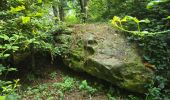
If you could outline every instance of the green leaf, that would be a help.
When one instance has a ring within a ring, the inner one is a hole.
[[[6,49],[11,50],[12,46],[11,44],[5,44],[4,47],[5,45]]]
[[[6,70],[10,71],[17,71],[17,69],[15,68],[10,68]]]
[[[45,14],[37,12],[34,16],[41,17]]]
[[[170,19],[170,16],[168,16],[167,19]]]
[[[148,19],[144,19],[146,20],[139,20],[141,21],[139,22],[150,23],[150,20]]]
[[[11,10],[8,12],[14,13],[24,10],[25,10],[25,6],[23,5],[19,6],[15,7],[17,8],[11,7],[10,6]]]
[[[0,66],[0,72],[7,70],[6,69],[1,63]]]
[[[0,100],[5,100],[6,96],[0,96]]]
[[[121,22],[121,20],[118,16],[114,16],[112,22],[112,23],[114,26],[118,26],[117,23],[117,22]]]
[[[120,22],[120,18],[118,16],[114,16],[113,21],[115,21],[116,23],[116,21]]]
[[[19,49],[19,47],[17,46],[12,46],[12,49],[15,51]]]
[[[30,17],[26,17],[22,16],[22,23],[25,24],[29,22],[30,22]]]
[[[5,54],[2,56],[7,57],[11,56],[9,55],[11,54]]]
[[[170,0],[155,0],[151,1],[149,4],[148,2],[147,9],[150,9],[154,7],[154,6],[159,4],[162,3],[169,1]]]
[[[132,19],[137,23],[141,22],[135,17]]]
[[[42,0],[36,0],[39,2],[37,3],[42,3]]]
[[[143,58],[148,61],[151,59],[147,56],[145,55],[144,55]]]
[[[5,40],[9,40],[9,37],[7,35],[3,34],[1,34],[0,37],[1,38]]]

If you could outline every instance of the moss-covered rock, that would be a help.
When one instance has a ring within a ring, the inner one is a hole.
[[[146,92],[146,90],[145,85],[150,83],[152,82],[152,78],[154,75],[153,71],[149,69],[144,66],[135,46],[127,41],[127,40],[124,36],[120,34],[115,32],[112,28],[107,25],[95,24],[89,24],[85,25],[76,25],[73,29],[74,32],[72,34],[67,41],[61,40],[66,42],[68,47],[68,52],[64,55],[63,56],[64,63],[71,68],[78,71],[84,71],[92,75],[101,79],[103,79],[112,83],[122,88],[132,91],[140,93],[142,93]],[[59,39],[63,39],[65,38],[61,38]],[[61,43],[64,44],[64,42]]]

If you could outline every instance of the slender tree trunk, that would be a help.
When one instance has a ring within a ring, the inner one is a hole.
[[[86,22],[87,16],[87,8],[86,10],[87,6],[88,0],[79,0],[80,7],[81,17],[83,22]]]
[[[54,16],[58,18],[57,20],[56,18],[56,22],[60,21],[64,21],[65,14],[64,11],[64,2],[65,4],[64,0],[58,0],[52,5]]]
[[[65,14],[64,13],[64,0],[60,0],[59,10],[60,20],[63,21],[64,21]]]
[[[56,23],[59,21],[60,21],[59,15],[60,17],[59,12],[59,10],[58,5],[54,5],[52,6],[54,15],[57,19],[55,19]]]
[[[81,10],[80,10],[82,14],[84,11],[84,6],[83,1],[85,0],[79,0]]]

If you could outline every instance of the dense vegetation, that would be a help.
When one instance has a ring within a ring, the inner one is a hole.
[[[68,32],[67,26],[74,24],[83,23],[92,23],[99,22],[112,23],[112,25],[126,35],[127,39],[132,42],[137,44],[143,59],[143,62],[145,66],[152,69],[155,73],[154,82],[146,86],[148,89],[148,93],[146,93],[144,98],[147,100],[161,100],[168,99],[170,94],[169,86],[170,68],[170,10],[170,0],[103,0],[1,0],[0,3],[0,99],[5,100],[6,97],[13,98],[17,95],[19,96],[17,90],[19,86],[19,79],[13,79],[11,80],[8,76],[9,72],[18,71],[15,73],[21,73],[16,69],[21,66],[17,63],[21,60],[18,60],[19,55],[24,56],[19,59],[24,59],[25,55],[29,55],[31,59],[31,63],[30,68],[36,74],[36,59],[35,55],[38,53],[40,55],[46,55],[50,56],[50,61],[53,62],[55,57],[61,55],[65,52],[65,47],[56,46],[56,43],[54,35],[56,36],[56,33]],[[77,81],[67,76],[62,83],[51,84],[47,86],[40,87],[45,89],[48,92],[47,88],[51,88],[50,85],[58,88],[61,90],[59,94],[60,98],[62,97],[64,92],[71,89],[76,87],[72,85]],[[80,82],[80,86],[78,86],[80,90],[85,90],[91,95],[98,90],[88,85],[87,81],[82,81],[82,83]],[[29,88],[28,92],[32,90],[35,91],[38,87],[33,88]],[[130,99],[134,100],[138,99],[136,97],[131,95]],[[109,94],[108,93],[110,100],[116,100]],[[52,73],[50,77],[56,77],[56,73]],[[22,95],[25,97],[31,93],[27,93]],[[35,94],[31,92],[32,95],[36,95]]]

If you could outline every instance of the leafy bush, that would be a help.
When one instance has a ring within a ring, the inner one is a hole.
[[[32,58],[33,64],[34,62],[34,55],[37,51],[42,52],[48,52],[54,55],[57,51],[57,46],[56,48],[53,44],[53,38],[51,34],[55,29],[55,24],[53,20],[53,18],[50,11],[51,5],[50,1],[48,2],[44,2],[41,0],[35,0],[37,1],[31,0],[6,0],[6,2],[2,1],[0,1],[0,3],[3,2],[5,3],[5,7],[1,8],[0,15],[0,65],[1,63],[0,69],[0,73],[5,70],[7,71],[14,70],[11,68],[14,64],[13,61],[13,57],[16,53],[31,52]],[[14,80],[14,83],[9,81],[9,82],[4,81],[0,80],[1,84],[0,85],[2,89],[0,89],[0,95],[7,95],[9,94],[17,88],[18,84],[18,80]],[[8,66],[9,68],[5,67]],[[34,67],[36,66],[31,66]]]
[[[145,6],[146,6],[147,2],[148,1],[140,0],[90,0],[89,2],[88,11],[90,19],[93,21],[93,20],[98,21],[102,21],[104,20],[105,22],[107,18],[108,20],[114,16],[116,15],[118,16],[122,16],[120,17],[127,15],[134,16],[138,18],[145,17],[148,11]]]
[[[169,64],[170,58],[170,50],[168,45],[166,41],[166,37],[167,37],[170,31],[164,23],[167,23],[168,20],[164,20],[163,22],[163,19],[167,19],[170,13],[166,11],[166,15],[162,16],[160,16],[162,14],[157,14],[159,15],[159,18],[151,17],[148,16],[148,18],[151,18],[150,22],[148,19],[144,20],[139,20],[135,17],[127,16],[123,18],[120,18],[116,16],[113,18],[112,23],[115,27],[125,32],[130,33],[129,35],[128,33],[128,39],[129,39],[136,42],[138,45],[144,51],[143,54],[143,58],[145,66],[155,71],[156,72],[155,83],[153,84],[147,85],[150,87],[148,91],[150,92],[146,96],[148,100],[153,99],[165,99],[167,94],[168,94],[166,87],[168,84],[170,73],[170,67],[169,69],[170,62]],[[165,3],[165,5],[158,10],[164,11],[162,10],[167,11],[166,6],[169,5],[169,1],[163,0],[157,0],[159,1],[154,0],[156,1],[151,1],[147,6],[147,8],[151,9],[151,7],[153,11],[155,10],[154,8],[159,6],[163,3]],[[132,23],[133,21],[133,25],[136,26],[136,30],[130,31],[128,31],[132,28],[130,28],[128,22]],[[162,19],[157,22],[155,23],[158,19]],[[152,30],[152,29],[156,29],[157,30]],[[156,23],[160,22],[159,23],[159,24]]]
[[[82,81],[82,82],[79,87],[80,90],[84,90],[88,92],[91,96],[93,94],[98,90],[94,88],[90,86],[89,86],[86,80]]]

